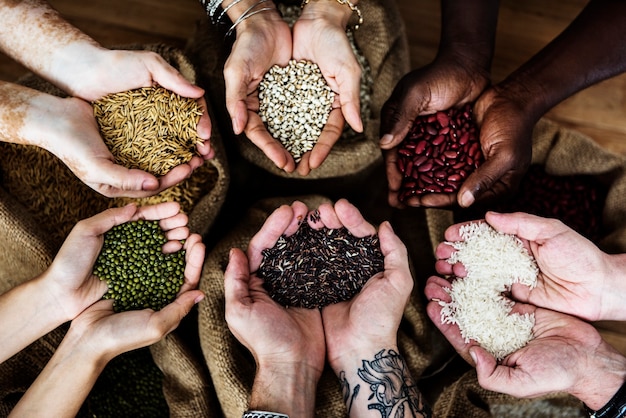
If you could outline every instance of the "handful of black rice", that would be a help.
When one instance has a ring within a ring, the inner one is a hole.
[[[95,263],[93,272],[98,278],[107,282],[108,290],[103,299],[114,299],[114,312],[145,309],[160,310],[174,300],[184,282],[185,250],[167,254],[162,253],[162,246],[168,241],[157,221],[139,220],[115,226],[105,234],[103,247]]]
[[[197,126],[202,110],[194,99],[186,98],[161,87],[146,87],[108,95],[92,103],[96,120],[105,143],[115,158],[117,163],[127,168],[138,168],[159,177],[178,165],[189,162],[195,154],[197,144],[203,141],[197,136]]]
[[[334,229],[324,228],[317,230],[311,228],[307,222],[303,222],[295,233],[289,237],[281,236],[274,247],[263,250],[263,260],[257,272],[258,276],[264,280],[264,286],[271,298],[281,305],[288,307],[321,308],[328,305],[348,300],[355,296],[370,278],[384,270],[383,257],[377,235],[359,238],[354,236],[345,228]]]

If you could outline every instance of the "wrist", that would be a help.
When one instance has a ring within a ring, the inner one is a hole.
[[[362,366],[364,361],[372,359],[376,356],[375,355],[383,350],[398,352],[398,348],[394,341],[394,344],[386,344],[382,343],[378,344],[370,344],[354,345],[351,349],[344,350],[340,353],[331,357],[332,353],[329,352],[328,361],[330,366],[338,377],[341,373],[352,374],[356,374],[357,370]]]
[[[604,286],[601,290],[602,299],[600,305],[602,310],[598,320],[621,321],[626,320],[626,311],[624,308],[624,299],[626,296],[626,254],[605,254],[608,260],[608,271],[603,276],[609,279],[604,281]]]
[[[89,92],[95,88],[99,88],[101,83],[102,75],[109,74],[108,62],[106,57],[110,50],[104,48],[89,38],[63,46],[54,54],[46,77],[69,95],[82,98],[86,100],[94,100],[94,97],[90,97]]]
[[[259,364],[257,370],[249,403],[248,410],[269,411],[286,414],[292,417],[312,417],[314,412],[316,388],[322,371],[300,362],[279,364]]]
[[[590,356],[590,360],[581,372],[580,378],[576,380],[576,386],[569,393],[582,401],[589,409],[598,410],[607,405],[622,386],[626,380],[626,358],[616,351],[606,342],[602,341],[598,349]]]
[[[334,26],[338,26],[345,30],[351,26],[356,27],[362,22],[361,13],[357,6],[358,1],[348,1],[342,2],[335,0],[304,0],[302,4],[302,13],[299,19],[308,20],[322,20]],[[354,23],[350,24],[355,18]]]
[[[626,412],[626,382],[622,384],[622,385],[608,402],[598,409],[591,408],[589,405],[585,404],[585,408],[590,417],[599,418],[616,418],[623,417]]]

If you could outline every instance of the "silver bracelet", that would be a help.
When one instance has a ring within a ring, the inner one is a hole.
[[[252,411],[248,411],[244,412],[242,418],[289,418],[289,416],[285,414],[272,412],[262,411],[258,411],[254,410]]]
[[[230,35],[234,30],[238,24],[256,14],[266,11],[272,10],[276,10],[275,6],[270,7],[266,7],[258,10],[252,10],[261,4],[270,0],[260,0],[251,6],[239,16],[239,17],[233,24],[227,32],[225,37],[231,36]]]
[[[214,23],[216,23],[220,22],[222,18],[228,11],[231,8],[242,1],[243,0],[234,0],[234,1],[224,8],[222,12],[215,21]]]

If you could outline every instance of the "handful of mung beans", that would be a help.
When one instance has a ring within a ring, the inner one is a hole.
[[[149,308],[155,310],[160,310],[174,300],[184,282],[185,250],[167,254],[162,253],[162,246],[168,241],[157,221],[139,220],[117,225],[105,234],[103,246],[94,266],[93,272],[99,279],[107,282],[108,290],[103,298],[114,300],[114,311],[119,312]]]

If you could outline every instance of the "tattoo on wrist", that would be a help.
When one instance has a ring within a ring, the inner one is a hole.
[[[387,350],[383,349],[375,355],[373,360],[362,360],[362,368],[358,369],[357,374],[360,379],[369,386],[370,392],[366,401],[371,402],[366,406],[370,410],[377,410],[383,418],[422,417],[432,417],[432,412],[426,404],[413,379],[402,356],[394,350]],[[339,378],[344,400],[349,414],[350,413],[360,393],[361,384],[357,382],[352,390],[345,371],[340,371]]]

